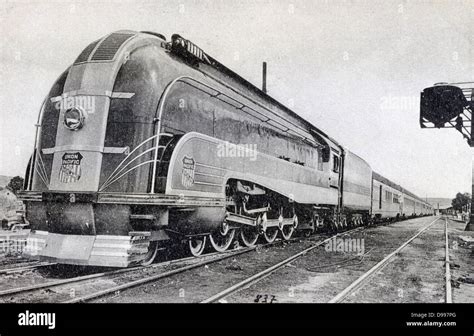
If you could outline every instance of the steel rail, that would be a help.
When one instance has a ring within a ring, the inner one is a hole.
[[[197,260],[216,255],[219,256],[215,259],[204,261],[167,272],[155,275],[142,279],[114,287],[84,296],[66,301],[61,303],[75,303],[84,302],[112,293],[157,280],[164,278],[190,270],[196,268],[212,263],[216,262],[238,255],[252,251],[258,248],[263,248],[287,242],[290,243],[299,240],[295,238],[288,240],[278,240],[271,243],[244,248],[240,250],[233,250],[225,252],[217,252],[205,255],[199,258],[193,257],[185,258],[190,260],[197,259]]]
[[[450,265],[449,254],[449,249],[448,228],[448,221],[446,216],[445,218],[445,289],[446,293],[445,298],[446,303],[452,303],[452,298],[451,279]]]
[[[358,231],[365,227],[357,227],[357,228],[343,232],[338,233],[335,235],[318,242],[308,248],[268,268],[238,283],[216,294],[211,297],[200,302],[203,303],[210,303],[215,302],[238,291],[244,287],[248,285],[253,284],[263,279],[282,267],[299,258],[303,256],[312,250],[324,244],[334,238],[338,236]]]
[[[116,286],[80,297],[65,301],[60,303],[74,303],[85,302],[108,294],[117,292],[134,287],[160,279],[169,277],[176,274],[182,273],[189,270],[203,266],[213,263],[238,255],[252,251],[256,249],[256,247],[247,247],[249,248],[244,248],[235,252],[219,253],[217,254],[221,255],[213,259],[209,260],[205,260],[200,262],[163,273],[158,274]]]
[[[270,246],[287,242],[291,243],[299,239],[294,238],[287,241],[285,240],[277,240],[271,243],[256,246],[243,249],[235,253],[238,250],[231,250],[224,252],[215,252],[206,254],[199,257],[194,257],[194,256],[177,259],[147,266],[139,266],[107,272],[96,273],[88,275],[76,277],[70,279],[60,280],[29,286],[4,290],[0,292],[0,297],[2,296],[19,294],[30,291],[58,286],[65,284],[79,282],[92,279],[129,272],[137,270],[155,268],[186,261],[205,259],[216,256],[223,256],[228,257],[240,254],[244,252],[253,250],[257,248],[266,248]],[[0,269],[0,273],[10,271],[14,272],[21,269],[25,269],[30,266],[23,267],[20,267],[8,269]],[[54,263],[48,263],[43,265],[32,265],[31,267],[58,265]]]
[[[361,276],[333,298],[327,303],[336,303],[340,302],[351,293],[355,289],[364,284],[364,282],[368,279],[377,271],[392,261],[394,256],[395,256],[412,241],[436,223],[440,218],[436,218],[435,220],[423,228],[419,230],[416,234],[409,239],[399,247],[374,266],[368,271]]]
[[[204,255],[198,258],[194,257],[189,257],[167,261],[160,263],[154,264],[147,266],[139,266],[106,272],[102,272],[98,273],[61,280],[53,281],[35,285],[17,288],[8,289],[6,290],[0,291],[0,297],[8,295],[14,295],[39,289],[49,288],[71,283],[79,282],[92,279],[130,272],[143,269],[151,269],[181,262],[184,262],[196,259],[204,258],[216,255],[221,253],[216,252]]]
[[[26,270],[33,269],[41,267],[55,265],[55,263],[45,263],[41,264],[37,264],[25,266],[16,267],[5,269],[0,269],[0,274],[9,274],[19,272]]]

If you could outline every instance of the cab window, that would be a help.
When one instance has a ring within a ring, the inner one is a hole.
[[[338,172],[339,172],[340,163],[339,161],[339,157],[337,155],[333,155],[333,171],[337,173]]]

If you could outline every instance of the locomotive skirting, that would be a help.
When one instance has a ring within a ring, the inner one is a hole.
[[[127,267],[137,263],[143,259],[148,250],[150,233],[146,233],[142,232],[138,233],[132,232],[127,236],[97,235],[69,235],[52,233],[38,230],[29,234],[26,247],[23,252],[24,256],[41,261],[58,262],[77,265],[87,265],[121,267]]]

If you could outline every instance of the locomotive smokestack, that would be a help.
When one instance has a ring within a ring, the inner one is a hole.
[[[263,62],[262,73],[262,91],[265,93],[267,93],[266,81],[267,77],[267,63],[265,62]]]

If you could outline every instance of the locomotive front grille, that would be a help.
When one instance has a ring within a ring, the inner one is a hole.
[[[121,45],[135,34],[121,33],[113,33],[103,40],[91,58],[91,61],[112,61]]]
[[[75,65],[81,63],[86,62],[88,59],[90,55],[98,43],[100,41],[98,40],[92,43],[84,49],[75,61],[74,63]]]

